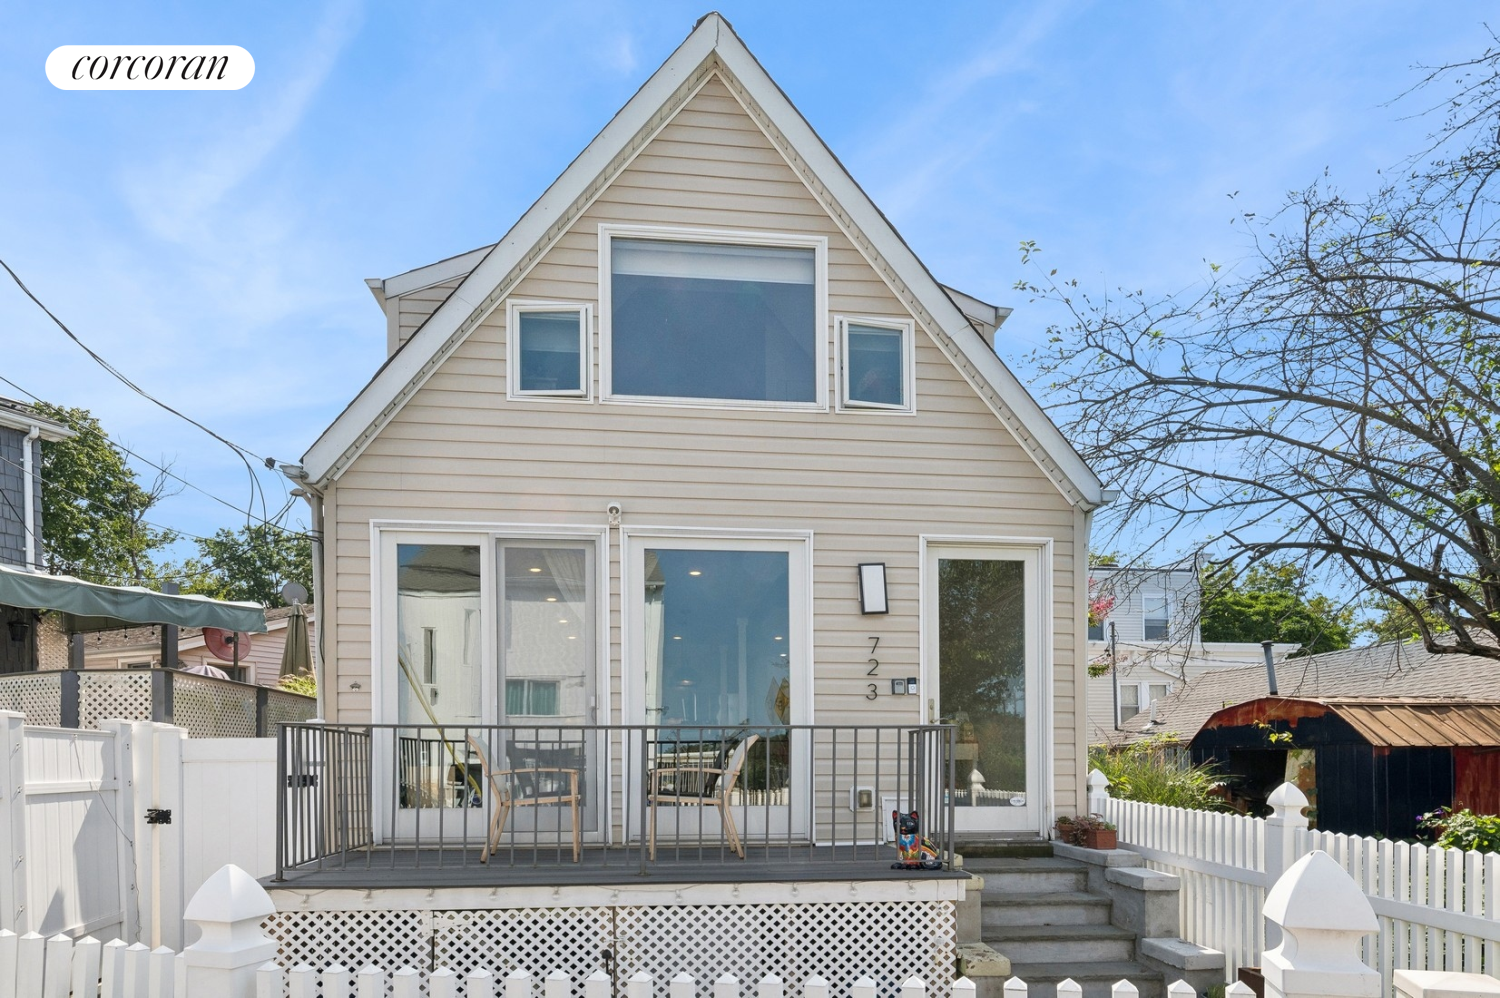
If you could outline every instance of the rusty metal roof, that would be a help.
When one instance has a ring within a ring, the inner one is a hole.
[[[1465,746],[1478,747],[1500,747],[1500,703],[1468,701],[1443,698],[1355,699],[1332,698],[1322,701],[1375,746],[1406,747],[1424,746],[1435,747]]]
[[[1289,720],[1296,716],[1307,717],[1332,712],[1351,726],[1373,747],[1500,747],[1500,702],[1467,700],[1449,697],[1402,697],[1364,698],[1268,696],[1219,710],[1209,720],[1204,727],[1237,726],[1252,717],[1272,716]]]

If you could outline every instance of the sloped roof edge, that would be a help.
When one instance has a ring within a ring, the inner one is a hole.
[[[499,242],[495,245],[404,346],[393,355],[304,455],[302,463],[311,481],[324,483],[338,475],[499,299],[494,293],[510,274],[532,262],[576,216],[570,208],[608,183],[623,157],[631,156],[671,117],[705,76],[705,66],[714,56],[791,146],[781,151],[818,196],[820,185],[846,218],[835,217],[865,254],[879,259],[887,269],[882,278],[907,290],[909,308],[930,318],[933,333],[952,360],[1031,457],[1071,503],[1092,507],[1104,502],[1102,484],[1022,384],[974,330],[951,299],[719,14],[710,13]]]

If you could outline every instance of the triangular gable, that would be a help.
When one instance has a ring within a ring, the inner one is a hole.
[[[626,167],[711,75],[718,74],[811,192],[1047,476],[1071,503],[1091,508],[1104,502],[1102,485],[1023,386],[997,356],[719,14],[713,12],[701,19],[691,34],[505,236],[489,250],[459,286],[387,362],[303,457],[307,479],[320,484],[338,476],[421,385]]]

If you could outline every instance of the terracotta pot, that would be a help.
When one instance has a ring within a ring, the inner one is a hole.
[[[1086,848],[1105,850],[1112,850],[1117,848],[1117,831],[1112,829],[1103,829],[1089,828],[1084,831],[1081,844]]]
[[[1058,839],[1066,843],[1073,843],[1075,835],[1075,830],[1073,822],[1060,819],[1055,824]]]

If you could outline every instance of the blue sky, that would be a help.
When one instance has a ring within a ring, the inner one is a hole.
[[[392,4],[336,1],[290,4],[92,3],[0,6],[0,254],[81,337],[150,392],[259,454],[295,461],[384,359],[384,322],[362,279],[387,276],[496,240],[689,32],[705,3]],[[1014,309],[999,350],[1020,372],[1054,313],[1012,292],[1023,238],[1042,245],[1042,262],[1099,289],[1120,285],[1172,293],[1200,280],[1206,259],[1230,265],[1247,254],[1242,232],[1228,222],[1239,211],[1267,212],[1325,170],[1348,191],[1366,191],[1416,147],[1430,124],[1409,119],[1423,104],[1388,104],[1418,78],[1412,67],[1477,55],[1487,38],[1484,3],[735,3],[722,8],[742,38],[942,281]],[[244,467],[220,444],[112,382],[9,284],[0,284],[0,374],[48,401],[90,408],[129,447],[239,508],[249,501]],[[238,43],[256,57],[256,79],[240,92],[62,92],[47,83],[42,63],[56,45],[87,43]],[[242,515],[188,488],[155,511],[153,520],[196,535],[245,522]],[[273,510],[286,494],[276,475],[262,475]]]

